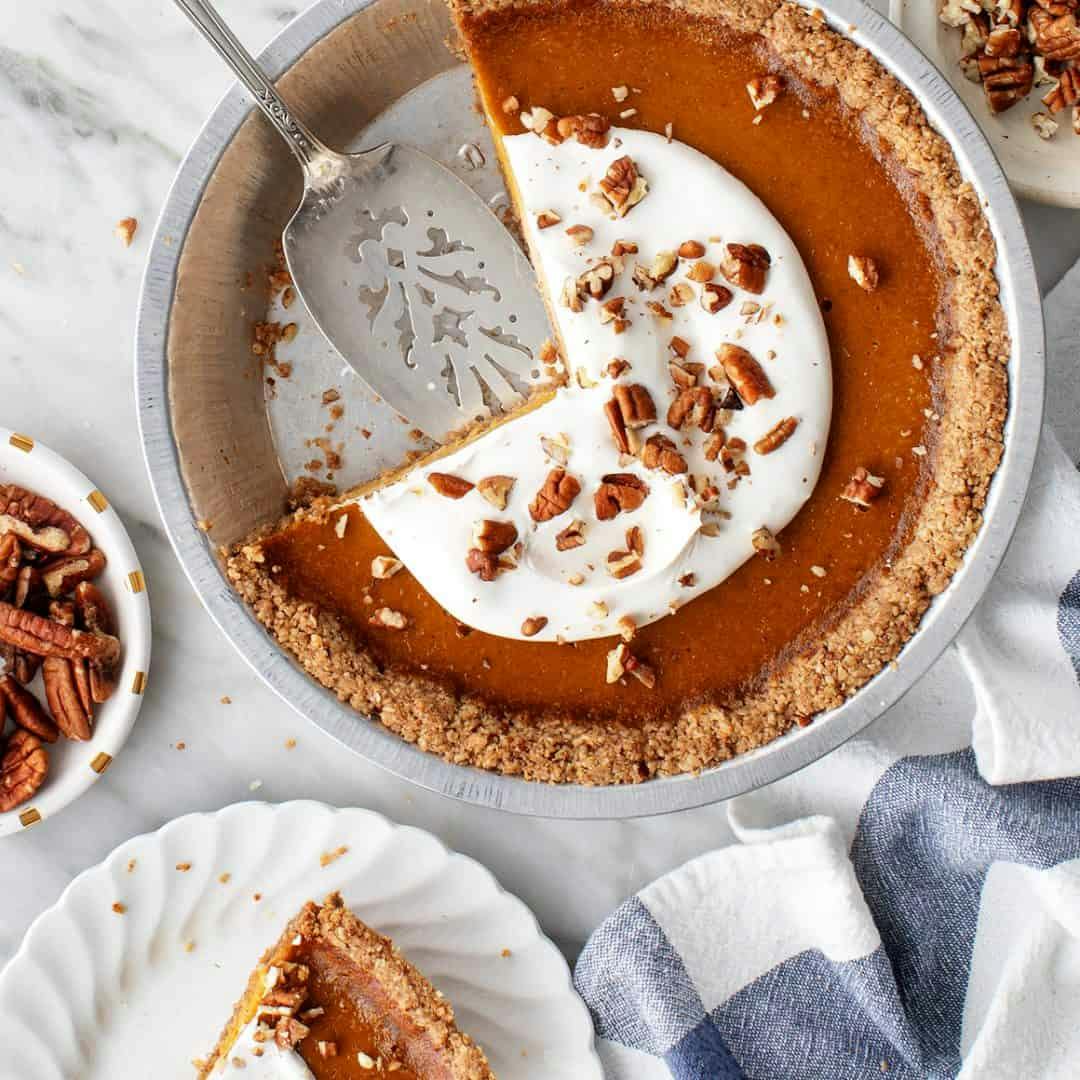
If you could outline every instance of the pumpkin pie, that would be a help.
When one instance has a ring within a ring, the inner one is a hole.
[[[287,926],[279,940],[263,955],[208,1061],[200,1067],[199,1080],[275,1078],[298,1080],[354,1080],[358,1077],[392,1075],[397,1080],[492,1080],[493,1075],[480,1048],[456,1027],[451,1007],[418,970],[408,963],[391,942],[355,918],[335,892],[321,906],[309,902]]]
[[[543,391],[522,411],[352,492],[316,499],[230,553],[229,578],[272,634],[323,684],[400,735],[449,760],[546,782],[619,783],[701,769],[756,747],[840,704],[895,658],[957,568],[979,527],[987,490],[1001,455],[1010,347],[994,274],[995,245],[975,192],[907,89],[825,18],[787,0],[566,0],[452,0],[451,9],[552,322],[552,340],[535,344]]]

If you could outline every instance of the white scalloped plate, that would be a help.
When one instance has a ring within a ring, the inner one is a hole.
[[[208,1054],[261,953],[303,903],[339,888],[356,915],[393,940],[450,1000],[461,1026],[483,1046],[499,1080],[604,1080],[586,1007],[573,990],[566,962],[523,903],[503,890],[487,870],[470,858],[450,852],[433,836],[416,828],[397,826],[377,813],[304,801],[281,804],[241,803],[212,814],[187,815],[118,847],[104,862],[77,877],[55,905],[35,921],[16,955],[0,975],[0,1074],[20,1080],[192,1080],[191,1060]],[[349,850],[324,868],[319,857],[344,845]]]
[[[1080,138],[1071,132],[1069,112],[1060,114],[1061,129],[1052,140],[1042,140],[1031,126],[1030,117],[1035,111],[1046,111],[1040,99],[1050,86],[1035,90],[1023,101],[998,116],[989,113],[982,87],[966,79],[959,66],[961,33],[942,24],[938,16],[939,0],[889,0],[889,17],[946,77],[973,115],[992,146],[1015,193],[1047,204],[1080,208]]]
[[[81,743],[62,738],[49,747],[50,771],[43,786],[30,801],[6,813],[0,813],[0,837],[20,831],[58,812],[78,797],[104,773],[127,738],[141,706],[149,668],[151,645],[150,609],[145,580],[134,548],[119,516],[99,489],[79,469],[29,435],[17,433],[0,426],[0,483],[17,483],[53,500],[80,520],[109,561],[98,583],[112,605],[124,651],[118,688],[111,700],[96,709],[92,739]],[[39,678],[33,688],[43,702]]]

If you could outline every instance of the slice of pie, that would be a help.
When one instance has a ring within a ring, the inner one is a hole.
[[[354,916],[335,892],[321,906],[309,902],[289,923],[279,940],[263,955],[208,1061],[201,1068],[199,1080],[254,1080],[261,1077],[306,1080],[393,1076],[397,1080],[492,1080],[493,1076],[482,1050],[456,1027],[451,1006],[415,967],[408,963],[389,939],[382,937]]]
[[[913,96],[862,49],[815,14],[787,0],[515,0],[453,0],[450,6],[552,321],[553,341],[533,344],[551,392],[547,400],[481,435],[354,492],[314,503],[234,550],[229,578],[268,628],[326,687],[401,735],[450,760],[548,782],[619,783],[705,768],[764,743],[838,705],[894,659],[964,558],[1002,451],[1009,345],[995,279],[993,234],[947,143],[930,126]]]

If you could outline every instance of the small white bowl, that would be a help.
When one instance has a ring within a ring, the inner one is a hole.
[[[989,141],[1016,194],[1044,203],[1066,207],[1080,207],[1080,137],[1071,132],[1071,109],[1057,116],[1061,129],[1050,141],[1039,138],[1031,123],[1031,114],[1046,110],[1039,99],[1051,87],[1036,88],[1023,100],[997,117],[989,112],[982,87],[965,78],[960,68],[961,33],[941,23],[939,17],[939,0],[890,0],[889,17],[944,75],[971,112]]]
[[[0,837],[22,831],[66,807],[104,774],[128,736],[140,708],[147,679],[151,648],[151,619],[146,584],[135,550],[121,521],[105,496],[82,472],[32,437],[0,427],[0,484],[13,483],[42,494],[75,516],[89,531],[95,544],[107,557],[107,568],[97,582],[113,609],[123,649],[118,689],[110,700],[96,708],[92,738],[85,743],[62,738],[49,747],[50,767],[46,780],[34,797],[14,810],[0,814]],[[32,689],[44,704],[39,675]]]

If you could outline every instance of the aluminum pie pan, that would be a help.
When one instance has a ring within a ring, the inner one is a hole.
[[[276,457],[269,465],[265,455],[291,438],[250,387],[230,390],[239,401],[216,401],[229,366],[213,370],[192,401],[170,392],[196,362],[178,356],[192,327],[183,313],[189,282],[180,270],[208,213],[224,234],[223,260],[238,256],[227,245],[254,232],[257,246],[244,253],[253,267],[265,261],[269,239],[280,226],[259,202],[239,225],[228,217],[258,183],[249,176],[225,199],[217,186],[232,157],[246,150],[262,150],[275,138],[251,113],[251,100],[235,85],[216,108],[179,169],[156,228],[140,301],[136,338],[136,393],[144,452],[159,511],[180,562],[212,618],[247,662],[283,700],[350,749],[400,777],[456,799],[522,814],[575,819],[624,818],[677,811],[726,799],[784,777],[827,754],[883,714],[924,674],[964,625],[1001,562],[1021,513],[1036,453],[1043,412],[1045,347],[1040,295],[1022,220],[1004,175],[976,123],[944,78],[891,23],[856,0],[835,0],[824,7],[830,24],[867,49],[914,92],[931,122],[949,141],[964,174],[978,192],[996,241],[1001,298],[1011,335],[1010,396],[1003,458],[989,492],[983,526],[948,588],[933,603],[901,655],[841,706],[817,717],[813,724],[701,773],[659,778],[635,785],[586,786],[537,783],[447,762],[422,750],[348,707],[315,681],[270,636],[229,586],[216,552],[223,537],[199,528],[206,511],[195,495],[229,513],[239,504],[249,520],[271,520],[286,488]],[[459,140],[433,105],[440,95],[423,89],[432,79],[454,77],[455,62],[441,45],[447,26],[442,0],[320,0],[278,35],[259,58],[330,141],[346,142],[413,91],[389,128],[423,133],[430,151]],[[223,335],[229,348],[246,347],[252,312],[241,309],[204,333]],[[344,108],[332,96],[334,82],[351,101],[356,78],[376,80],[362,89],[380,106],[373,111],[368,98]],[[287,209],[300,187],[296,174],[263,196]],[[226,450],[247,453],[251,444],[263,453],[251,469],[239,469]],[[353,47],[365,66],[350,73],[340,46]],[[402,449],[392,441],[379,450],[391,461]],[[352,130],[341,131],[342,114],[356,110]],[[341,365],[326,345],[322,364]]]

